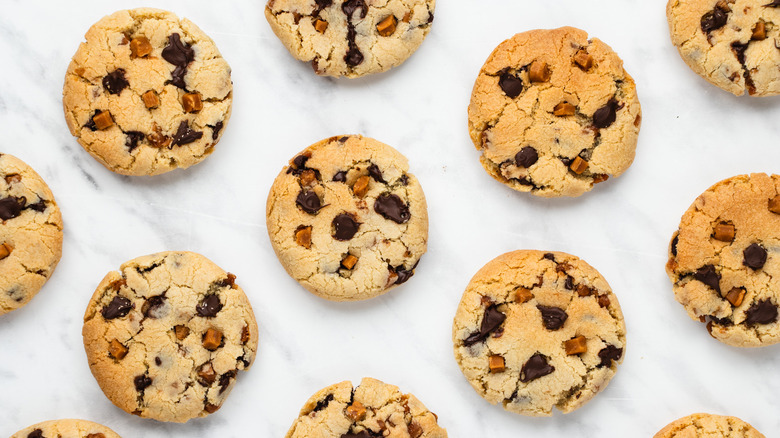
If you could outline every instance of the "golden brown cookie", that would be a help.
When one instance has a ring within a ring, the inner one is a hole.
[[[750,425],[736,417],[732,417],[701,413],[697,413],[686,417],[681,418],[669,424],[656,434],[653,438],[766,438]]]
[[[84,420],[67,419],[42,422],[21,430],[11,436],[11,438],[120,438],[120,436],[110,429],[99,424]]]

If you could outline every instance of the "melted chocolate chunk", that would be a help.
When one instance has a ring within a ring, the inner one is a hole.
[[[549,364],[546,357],[539,353],[535,353],[522,367],[520,375],[520,381],[526,383],[552,373],[556,369]]]
[[[186,85],[184,81],[184,77],[187,71],[187,65],[194,60],[194,51],[189,44],[183,44],[178,33],[174,33],[168,37],[169,43],[163,50],[161,55],[168,62],[176,66],[172,74],[172,78],[171,83],[179,88],[186,89]]]
[[[619,108],[618,102],[614,99],[610,99],[606,105],[597,110],[593,115],[593,123],[596,128],[602,129],[608,127],[615,122],[616,118],[616,112]]]
[[[398,181],[403,185],[405,186],[408,185],[408,176],[405,174],[403,174],[399,179]]]
[[[161,317],[160,313],[160,309],[165,303],[165,299],[164,295],[160,295],[156,296],[153,296],[147,299],[144,303],[142,307],[142,314],[146,317],[157,318]]]
[[[136,390],[140,392],[144,390],[152,384],[152,380],[148,375],[144,374],[145,375],[140,375],[135,377],[134,379],[134,383]]]
[[[713,265],[705,265],[698,269],[694,274],[694,278],[715,290],[716,292],[720,293],[720,287],[719,282],[722,276],[718,273]]]
[[[599,351],[598,356],[601,360],[597,368],[599,368],[611,365],[612,361],[618,361],[622,356],[623,352],[623,348],[618,348],[612,345],[607,345],[606,347]]]
[[[717,6],[713,10],[706,13],[701,17],[700,24],[701,28],[704,33],[709,33],[714,30],[718,29],[722,27],[726,24],[728,11],[726,11]]]
[[[129,313],[133,306],[130,300],[124,297],[119,296],[115,296],[109,304],[104,307],[101,311],[103,317],[108,320],[126,316]]]
[[[220,395],[227,389],[230,384],[231,380],[235,378],[236,374],[235,370],[231,370],[221,376],[219,382],[219,386],[220,388],[219,393]]]
[[[762,6],[767,7],[774,7],[776,8],[780,7],[780,0],[774,0],[770,3]]]
[[[762,324],[768,324],[776,322],[778,317],[778,311],[777,306],[770,301],[770,299],[765,299],[753,304],[745,313],[746,316],[745,323],[749,325]]]
[[[102,84],[105,90],[109,92],[110,94],[119,95],[125,88],[129,86],[129,82],[125,79],[125,70],[121,69],[118,69],[105,76],[102,80]]]
[[[26,197],[18,197],[11,196],[4,198],[0,199],[0,219],[4,220],[8,220],[19,216],[24,208],[26,201]]]
[[[224,125],[223,121],[218,121],[212,130],[212,140],[217,140],[218,137]]]
[[[205,296],[196,307],[196,310],[199,315],[205,317],[214,317],[223,307],[218,296],[213,294]]]
[[[744,260],[743,261],[743,265],[747,266],[753,270],[757,270],[762,268],[766,262],[767,256],[767,251],[760,244],[754,243],[749,246],[743,251]]]
[[[342,3],[342,10],[347,16],[350,21],[353,13],[359,8],[361,9],[361,13],[360,18],[365,18],[368,11],[368,7],[364,0],[347,0]]]
[[[186,83],[184,82],[184,78],[187,72],[187,67],[177,66],[171,74],[172,78],[170,83],[179,88],[186,90]]]
[[[526,146],[521,149],[515,156],[515,160],[516,164],[520,167],[527,168],[534,164],[538,161],[538,154],[535,148],[530,146]]]
[[[337,182],[346,182],[346,171],[339,171],[333,176],[332,181]]]
[[[489,337],[492,332],[499,328],[506,318],[506,315],[499,311],[496,305],[490,305],[485,311],[481,324],[480,330],[470,335],[463,341],[465,346],[470,346],[479,342],[483,341]]]
[[[334,398],[333,394],[328,394],[325,398],[319,401],[316,405],[313,410],[313,412],[316,412],[326,408],[328,405]]]
[[[335,239],[343,241],[350,240],[356,233],[360,225],[350,214],[342,213],[335,217],[332,222],[335,230],[333,236]]]
[[[369,175],[375,180],[378,182],[382,183],[386,183],[386,182],[383,177],[381,170],[379,169],[377,165],[373,164],[371,164],[368,168]]]
[[[355,41],[356,36],[356,32],[352,23],[348,21],[348,30],[347,34],[348,44],[348,50],[344,57],[345,62],[351,67],[355,67],[363,62],[364,58]]]
[[[573,277],[567,275],[567,277],[564,284],[565,289],[569,290],[573,290],[574,288]]]
[[[408,270],[402,265],[394,267],[390,267],[391,271],[396,273],[397,279],[394,284],[397,285],[405,283],[406,281],[414,275],[414,268]]]
[[[552,307],[537,305],[537,308],[541,313],[544,325],[548,330],[558,330],[563,326],[569,315],[562,309],[557,307]]]
[[[374,210],[386,219],[391,220],[399,224],[408,222],[411,216],[408,206],[397,195],[393,194],[384,193],[375,200]]]
[[[499,86],[506,95],[511,98],[514,98],[520,95],[523,90],[523,83],[521,79],[514,74],[510,74],[508,70],[504,70],[501,74],[498,82]]]
[[[671,243],[671,252],[673,256],[677,256],[677,247],[679,240],[679,234],[676,234]]]
[[[342,435],[341,436],[340,438],[373,438],[377,435],[375,435],[366,430],[363,430],[363,431],[356,433],[349,432]]]
[[[293,163],[295,167],[297,170],[301,170],[306,168],[306,162],[311,158],[305,155],[302,154],[297,156],[293,159]]]
[[[27,435],[27,438],[44,438],[44,436],[41,429],[35,429]]]
[[[555,262],[555,257],[553,253],[545,253],[543,257],[545,259],[547,259],[551,261]]]
[[[41,199],[37,202],[33,204],[29,204],[24,208],[29,209],[31,209],[38,212],[42,212],[46,210],[46,205],[45,201]]]
[[[317,6],[317,8],[314,15],[317,15],[319,12],[332,4],[332,0],[315,0],[315,2]]]
[[[741,43],[736,41],[731,44],[731,48],[740,63],[744,65],[745,61],[745,52],[748,47],[748,43]]]
[[[199,139],[203,136],[203,132],[193,130],[189,127],[189,123],[186,121],[182,121],[179,126],[176,133],[173,137],[173,141],[171,146],[178,145],[182,145],[191,143]]]
[[[312,215],[317,213],[322,207],[321,202],[317,194],[313,191],[307,191],[301,190],[298,195],[296,199],[296,204],[302,208],[306,212]]]
[[[145,137],[144,133],[137,131],[129,131],[125,133],[126,135],[125,145],[131,153],[138,145]]]

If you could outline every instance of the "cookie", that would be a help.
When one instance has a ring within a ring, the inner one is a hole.
[[[111,272],[103,279],[92,297],[84,316],[83,339],[91,371],[104,393],[116,406],[132,414],[161,421],[182,422],[213,413],[222,405],[233,386],[240,371],[249,369],[255,357],[258,344],[258,329],[251,306],[243,291],[235,282],[235,275],[226,272],[201,255],[189,252],[163,252],[137,258],[123,264],[118,272]]]
[[[500,44],[492,53],[484,64],[474,85],[468,112],[469,134],[476,148],[481,152],[480,161],[489,174],[512,189],[544,197],[578,196],[592,189],[593,185],[622,174],[633,162],[641,120],[641,109],[633,80],[624,69],[622,61],[612,49],[598,39],[589,39],[586,32],[569,27],[550,30],[533,30],[518,34]]]
[[[780,342],[780,323],[778,319],[778,304],[780,300],[780,253],[777,248],[780,237],[780,175],[751,174],[737,176],[718,182],[698,197],[682,217],[678,230],[672,237],[666,269],[673,286],[675,297],[685,308],[692,319],[706,323],[707,329],[714,338],[729,345],[741,347],[764,346]]]
[[[9,438],[120,438],[120,436],[110,429],[99,424],[84,420],[67,419],[42,422],[26,428],[14,434]]]
[[[437,424],[437,416],[431,412],[412,394],[403,394],[398,387],[370,378],[364,378],[359,386],[353,387],[352,382],[346,381],[324,388],[311,397],[300,411],[300,415],[286,434],[285,438],[368,438],[377,437],[400,438],[447,438],[447,432]]]
[[[90,154],[110,170],[125,175],[155,175],[196,164],[212,153],[230,117],[232,98],[231,70],[211,39],[192,22],[164,10],[142,8],[120,11],[103,18],[90,28],[68,67],[63,90],[63,102],[65,117],[71,133]]]
[[[531,250],[519,250],[504,254],[489,262],[474,276],[464,292],[453,323],[453,338],[455,357],[467,380],[480,395],[492,404],[501,403],[506,410],[529,416],[550,416],[554,407],[567,414],[582,406],[607,386],[622,361],[626,343],[626,329],[619,303],[605,279],[592,267],[575,256],[560,252],[546,252]]]
[[[692,70],[711,83],[738,96],[746,92],[753,96],[767,96],[780,94],[780,74],[777,68],[780,58],[776,45],[780,32],[774,24],[780,21],[780,2],[769,0],[669,0],[666,11],[672,42],[677,48],[682,58]]]
[[[654,438],[766,438],[750,425],[735,417],[724,416],[702,413],[698,413],[685,417],[681,418],[669,424],[656,434]]]
[[[40,176],[25,163],[12,155],[0,153],[0,315],[13,311],[27,304],[38,292],[52,274],[60,259],[62,251],[63,223],[60,211],[49,188]]]
[[[416,177],[408,171],[407,159],[392,147],[370,138],[355,135],[334,137],[315,143],[293,158],[277,177],[272,186],[267,201],[267,226],[272,245],[280,261],[290,276],[316,295],[334,301],[353,301],[375,297],[409,280],[427,247],[428,222],[426,201],[421,187]]]
[[[311,63],[315,72],[320,75],[354,78],[384,71],[401,64],[416,50],[430,31],[435,7],[435,0],[395,0],[380,2],[365,0],[269,0],[265,10],[266,17],[272,29],[292,55],[299,60]]]

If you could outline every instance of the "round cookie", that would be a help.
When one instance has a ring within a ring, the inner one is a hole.
[[[266,17],[272,29],[292,55],[299,60],[311,63],[315,72],[320,75],[349,77],[354,78],[385,71],[401,64],[416,50],[430,31],[436,0],[392,0],[381,2],[366,0],[269,0],[265,10]]]
[[[120,438],[120,436],[107,427],[90,421],[73,419],[64,419],[62,420],[52,420],[39,423],[21,430],[9,438]]]
[[[586,32],[569,27],[550,30],[533,30],[518,34],[500,44],[488,58],[475,82],[468,110],[469,133],[476,148],[481,151],[480,161],[489,174],[512,189],[544,197],[578,196],[592,189],[593,185],[623,173],[633,162],[641,120],[641,110],[633,80],[623,68],[622,61],[612,49],[598,39],[589,39]]]
[[[780,300],[780,198],[780,175],[751,174],[737,176],[718,182],[698,197],[682,217],[678,231],[674,233],[669,248],[669,258],[666,269],[673,286],[675,297],[685,308],[692,319],[707,323],[706,327],[714,338],[729,345],[741,347],[758,347],[780,342],[780,323],[778,319],[778,304]]]
[[[624,320],[618,301],[604,278],[592,267],[575,256],[560,252],[545,253],[533,250],[519,250],[501,255],[487,264],[474,276],[464,292],[453,323],[453,338],[455,357],[467,380],[480,395],[492,404],[501,403],[506,410],[529,416],[550,416],[554,406],[565,414],[579,408],[607,386],[622,361],[626,343]]]
[[[233,386],[239,371],[248,370],[254,360],[258,344],[258,329],[251,306],[242,289],[234,282],[235,278],[201,255],[189,252],[164,252],[136,258],[122,265],[119,272],[111,272],[103,279],[92,297],[84,316],[83,339],[91,371],[105,394],[115,405],[129,413],[162,421],[183,422],[215,412],[223,403]]]
[[[269,193],[267,204],[267,227],[273,248],[288,274],[314,294],[333,301],[350,301],[367,299],[383,294],[391,288],[405,282],[413,275],[420,258],[426,251],[428,230],[427,207],[422,189],[416,177],[408,172],[408,160],[392,147],[370,138],[354,135],[329,138],[316,143],[301,152],[278,175]]]
[[[119,11],[103,18],[90,28],[68,67],[63,90],[63,102],[65,117],[71,133],[90,154],[110,170],[125,175],[155,175],[197,164],[213,151],[230,116],[232,101],[231,70],[211,39],[189,20],[179,18],[172,13],[157,9],[142,8]]]
[[[774,24],[780,21],[780,1],[772,0],[669,0],[667,7],[667,16],[672,42],[677,48],[682,58],[691,69],[711,83],[738,96],[747,91],[749,95],[764,96],[780,94],[780,73],[777,68],[780,58],[775,42],[780,36],[780,30]]]
[[[37,293],[52,274],[60,259],[62,251],[63,227],[62,216],[51,191],[39,175],[25,163],[12,155],[0,153],[0,315],[13,311],[27,304]]]
[[[398,438],[447,438],[447,432],[437,424],[437,416],[431,412],[412,394],[403,394],[398,387],[370,378],[364,378],[359,386],[353,387],[352,382],[346,381],[324,388],[312,396],[301,409],[300,414],[287,433],[285,438],[368,438],[377,437]]]
[[[750,425],[735,417],[724,416],[702,413],[698,413],[685,417],[681,418],[671,423],[654,435],[654,438],[712,438],[716,437],[727,438],[766,438]]]

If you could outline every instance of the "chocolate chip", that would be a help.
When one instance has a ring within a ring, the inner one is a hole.
[[[333,176],[332,181],[337,182],[346,182],[346,171],[339,171]]]
[[[408,175],[404,174],[397,180],[403,185],[405,186],[408,185]]]
[[[778,310],[776,305],[772,303],[769,299],[765,299],[753,304],[745,313],[746,316],[745,323],[749,325],[762,324],[769,324],[777,321],[778,315]]]
[[[219,388],[220,386],[219,394],[221,394],[227,389],[230,384],[231,380],[235,378],[236,374],[235,370],[231,370],[221,376],[219,382]]]
[[[8,220],[19,216],[24,208],[26,201],[26,197],[18,197],[10,196],[0,200],[0,219],[4,220]]]
[[[400,265],[393,268],[393,267],[390,268],[392,272],[396,272],[397,278],[394,284],[397,285],[405,283],[406,281],[414,275],[414,268],[408,270],[402,265]]]
[[[522,367],[520,375],[520,381],[526,383],[552,373],[556,369],[549,364],[546,357],[539,353],[535,353]]]
[[[599,351],[598,356],[601,360],[597,368],[605,367],[606,366],[610,366],[612,361],[616,361],[620,360],[623,354],[623,348],[618,348],[612,345],[608,345]]]
[[[720,287],[719,282],[722,276],[718,273],[713,265],[705,265],[698,269],[697,270],[694,275],[694,278],[715,290],[716,292],[720,293]]]
[[[133,306],[130,300],[124,297],[119,296],[115,296],[109,304],[104,307],[101,311],[103,317],[108,320],[126,316],[129,313]]]
[[[152,380],[148,375],[144,374],[145,375],[140,375],[135,377],[134,380],[134,384],[137,391],[141,392],[152,384]]]
[[[615,122],[616,118],[616,112],[619,108],[618,102],[614,99],[610,99],[606,105],[595,111],[593,115],[593,123],[596,128],[601,129],[606,128]]]
[[[555,262],[555,257],[553,253],[545,253],[543,257],[545,259],[550,260],[554,262]]]
[[[353,217],[351,214],[343,213],[338,215],[333,219],[332,223],[335,229],[333,236],[335,239],[343,241],[350,240],[356,233],[360,225]]]
[[[677,256],[677,247],[679,240],[679,234],[676,234],[673,239],[671,243],[671,252],[673,256]]]
[[[352,19],[352,13],[359,8],[361,9],[361,13],[360,18],[365,18],[368,11],[368,7],[364,0],[347,0],[342,3],[342,11],[347,15],[348,19]]]
[[[144,133],[137,131],[129,131],[125,133],[126,135],[125,145],[129,150],[130,152],[134,150],[138,145],[145,137]]]
[[[348,30],[347,34],[348,46],[348,50],[344,57],[345,62],[351,67],[355,67],[363,62],[364,58],[357,45],[355,41],[356,36],[356,32],[353,24],[348,20]]]
[[[158,356],[159,357],[155,357],[155,363],[157,366],[161,366],[162,365],[162,361],[160,357]]]
[[[168,36],[168,45],[163,50],[161,54],[164,59],[175,66],[185,67],[194,60],[194,52],[190,45],[182,42],[178,33],[175,33]]]
[[[374,210],[386,219],[391,220],[399,224],[408,222],[411,216],[408,206],[397,195],[385,193],[375,199]]]
[[[212,130],[212,140],[217,140],[218,136],[224,125],[223,121],[218,121]]]
[[[41,429],[35,429],[27,435],[27,438],[44,438],[44,436]]]
[[[762,6],[767,7],[776,7],[774,8],[780,7],[780,0],[774,0],[770,3]]]
[[[192,130],[189,126],[188,121],[182,121],[179,126],[176,133],[173,138],[172,146],[177,145],[182,145],[191,143],[199,139],[203,136],[203,132],[197,131]]]
[[[319,12],[332,4],[332,0],[315,0],[317,7],[314,14],[315,15],[319,14]]]
[[[213,294],[205,296],[196,307],[196,310],[199,315],[205,317],[214,317],[223,307],[218,296]]]
[[[301,190],[296,199],[296,204],[302,208],[306,212],[310,214],[316,214],[322,207],[321,202],[317,194],[313,191],[307,191]]]
[[[94,120],[95,116],[101,113],[101,111],[100,110],[96,110],[93,114],[84,126],[84,127],[89,129],[94,132],[98,130],[98,129]]]
[[[567,275],[567,277],[564,283],[564,287],[568,290],[574,290],[574,288],[573,277]]]
[[[121,69],[118,69],[105,76],[102,80],[102,84],[105,90],[109,92],[110,94],[119,95],[125,88],[129,86],[129,82],[125,79],[125,70]]]
[[[731,48],[740,63],[744,65],[745,61],[745,52],[748,47],[748,43],[741,43],[737,41],[731,43]]]
[[[725,11],[718,6],[716,6],[713,10],[706,13],[701,17],[700,24],[701,28],[704,33],[708,33],[714,30],[718,29],[722,27],[726,24],[728,11]]]
[[[464,341],[464,345],[470,346],[486,339],[494,331],[499,328],[506,318],[506,315],[499,311],[496,305],[491,305],[485,310],[479,331],[471,334]]]
[[[537,308],[541,313],[544,325],[549,330],[557,330],[561,328],[564,324],[568,317],[567,313],[563,309],[556,307],[552,307],[537,305]]]
[[[743,261],[743,265],[747,266],[754,270],[761,269],[764,265],[766,261],[767,257],[767,251],[760,244],[754,243],[749,246],[743,251],[744,260]]]
[[[510,74],[508,70],[504,70],[501,74],[498,82],[499,86],[508,97],[514,98],[520,95],[523,90],[523,83],[521,79],[514,74]]]
[[[325,398],[319,401],[316,405],[313,410],[313,412],[316,412],[326,408],[328,405],[334,398],[333,394],[328,394]]]
[[[46,208],[46,204],[44,200],[39,200],[39,201],[33,204],[29,204],[24,208],[29,209],[31,209],[38,212],[44,212]]]
[[[374,436],[375,435],[369,433],[366,429],[362,431],[357,433],[353,433],[351,432],[343,434],[340,438],[373,438]]]
[[[515,160],[516,164],[520,167],[527,168],[534,164],[538,161],[538,154],[535,148],[530,146],[526,146],[521,149],[515,156]]]
[[[306,167],[305,165],[307,161],[308,161],[310,157],[306,155],[302,154],[297,156],[293,159],[293,165],[294,165],[296,169],[305,169]]]
[[[165,303],[165,299],[164,295],[160,295],[156,296],[153,296],[147,299],[142,306],[142,314],[146,317],[155,318],[159,318],[164,315],[160,315],[160,309]]]
[[[371,164],[368,168],[369,175],[375,180],[378,182],[382,183],[386,183],[386,182],[383,178],[382,172],[381,171],[376,164]]]

